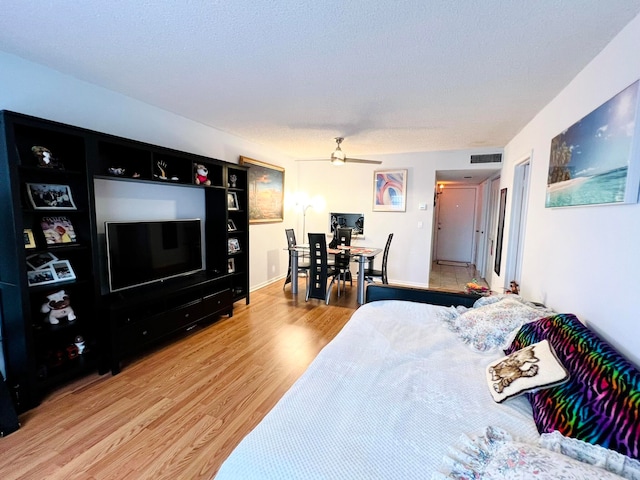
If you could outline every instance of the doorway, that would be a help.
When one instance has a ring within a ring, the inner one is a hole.
[[[483,278],[489,279],[489,275],[491,274],[495,261],[495,255],[497,228],[498,211],[500,188],[500,176],[494,178],[490,180],[489,197],[487,206],[489,214],[488,217],[488,226],[486,230],[488,240],[486,246],[484,268],[482,272],[481,271]]]
[[[474,240],[476,209],[476,196],[477,189],[473,187],[454,187],[444,189],[437,194],[436,243],[436,261],[445,261],[463,264],[470,264],[474,263],[473,253],[474,249]]]
[[[523,244],[525,236],[526,214],[528,204],[529,188],[530,157],[515,166],[514,175],[514,180],[512,214],[509,236],[509,245],[507,255],[507,274],[505,277],[505,288],[509,288],[511,280],[521,285],[521,276]]]

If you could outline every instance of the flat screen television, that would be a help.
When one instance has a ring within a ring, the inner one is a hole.
[[[194,273],[203,270],[203,263],[201,243],[201,219],[181,219],[161,221],[105,222],[105,229],[109,286],[110,291],[114,292]]]

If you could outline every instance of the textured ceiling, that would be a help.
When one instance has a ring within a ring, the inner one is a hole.
[[[295,158],[329,157],[336,136],[347,137],[342,147],[348,156],[361,158],[377,154],[503,146],[587,64],[640,10],[640,0],[439,0],[379,0],[375,1],[313,0],[283,1],[269,0],[179,1],[125,0],[0,0],[0,49],[246,139],[269,146]]]

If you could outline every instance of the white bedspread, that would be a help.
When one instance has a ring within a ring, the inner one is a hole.
[[[238,446],[221,467],[216,479],[428,479],[439,467],[449,448],[455,446],[461,434],[478,435],[489,425],[500,427],[520,440],[535,440],[539,437],[532,419],[530,406],[525,398],[516,398],[502,404],[494,404],[486,384],[484,370],[487,364],[502,354],[485,355],[474,352],[445,327],[441,319],[449,308],[401,301],[383,301],[363,305],[331,343],[324,348],[302,376],[264,419]]]

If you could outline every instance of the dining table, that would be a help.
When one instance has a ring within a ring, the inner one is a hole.
[[[358,263],[358,274],[356,283],[357,295],[357,301],[360,305],[364,304],[366,279],[365,278],[365,267],[368,262],[373,262],[374,258],[384,250],[382,248],[361,246],[351,246],[339,245],[334,249],[328,248],[326,253],[335,255],[340,254],[348,254],[353,261]],[[294,247],[288,248],[291,261],[291,272],[298,272],[299,259],[300,255],[309,252],[309,245],[302,244]],[[298,275],[294,274],[291,279],[292,285],[292,294],[298,294]]]

